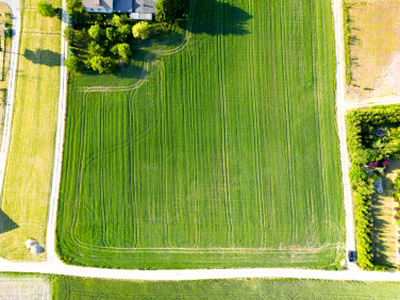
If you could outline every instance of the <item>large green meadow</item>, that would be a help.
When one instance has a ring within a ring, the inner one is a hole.
[[[140,70],[153,55],[137,55],[135,66],[115,75],[77,75],[70,78],[62,176],[57,229],[57,248],[62,258],[69,263],[122,268],[197,268],[270,266],[315,267],[334,263],[343,252],[344,236],[344,218],[337,133],[335,125],[334,82],[334,51],[331,3],[323,0],[309,1],[198,0],[193,6],[185,38],[177,50],[159,51],[148,72]]]
[[[54,276],[52,282],[52,298],[57,299],[173,299],[264,299],[268,298],[275,299],[325,299],[329,298],[338,299],[392,299],[397,298],[400,291],[400,284],[396,283],[343,281],[301,280],[281,279],[283,280],[253,279],[209,280],[170,282],[162,281],[158,282],[105,280],[84,278]]]

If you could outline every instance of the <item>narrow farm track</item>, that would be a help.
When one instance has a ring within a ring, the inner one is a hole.
[[[334,22],[336,56],[336,116],[339,140],[342,176],[343,193],[345,213],[346,235],[346,253],[351,250],[355,250],[355,233],[352,194],[348,172],[350,167],[349,157],[347,147],[347,135],[345,119],[346,111],[346,99],[345,94],[346,86],[345,75],[344,32],[343,9],[341,0],[332,0],[332,7]],[[349,263],[347,255],[346,257],[347,263],[350,269],[356,269],[357,267],[355,263]]]
[[[57,211],[57,202],[59,194],[59,189],[61,176],[62,156],[64,138],[65,126],[67,87],[68,78],[67,74],[67,70],[64,63],[67,58],[68,46],[62,33],[61,42],[60,77],[59,98],[59,102],[56,135],[56,140],[52,178],[48,217],[46,238],[47,252],[47,260],[51,263],[52,261],[59,262],[55,249],[55,234]],[[62,24],[61,29],[63,33],[67,22],[66,1],[62,0]]]

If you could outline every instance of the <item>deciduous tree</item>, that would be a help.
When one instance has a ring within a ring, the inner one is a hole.
[[[135,38],[147,39],[151,35],[152,31],[152,25],[145,21],[143,21],[136,23],[132,28],[132,33]]]
[[[108,57],[96,56],[94,56],[89,59],[89,64],[91,68],[95,71],[98,71],[100,74],[104,73],[108,73],[108,74],[112,73],[115,69],[116,67],[116,63],[112,58]]]
[[[115,45],[111,50],[112,53],[119,56],[122,61],[127,62],[128,62],[130,57],[132,56],[132,52],[130,48],[129,44],[125,43],[122,43]]]
[[[99,24],[95,24],[97,25],[93,25],[89,28],[88,33],[91,38],[98,43],[104,38],[104,31],[100,26]]]
[[[68,71],[75,72],[81,71],[84,67],[84,65],[82,61],[80,59],[73,55],[70,55],[64,63],[65,66],[67,67]]]

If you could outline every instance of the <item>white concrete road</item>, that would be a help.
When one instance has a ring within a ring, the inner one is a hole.
[[[60,62],[61,66],[60,75],[59,98],[58,119],[57,123],[56,140],[53,169],[51,191],[49,206],[46,241],[46,248],[47,260],[50,262],[60,262],[55,251],[55,238],[56,220],[58,203],[59,189],[61,177],[62,159],[64,136],[64,130],[66,114],[67,83],[68,78],[67,75],[67,70],[64,64],[67,57],[68,47],[67,43],[62,33],[61,42],[61,60]],[[63,0],[62,15],[62,32],[63,34],[67,22],[66,1]]]
[[[72,266],[65,265],[58,258],[55,251],[55,232],[57,205],[61,172],[62,149],[66,106],[66,94],[67,74],[65,68],[62,64],[61,71],[60,94],[54,168],[49,213],[47,239],[47,261],[40,263],[16,263],[3,260],[0,261],[0,272],[22,272],[56,274],[97,278],[144,280],[188,280],[234,278],[288,278],[311,279],[346,280],[379,281],[400,281],[400,273],[392,272],[368,272],[359,270],[354,264],[350,264],[347,271],[330,271],[282,268],[277,269],[267,268],[243,269],[152,270],[122,270]],[[355,242],[352,199],[350,185],[348,176],[349,164],[346,141],[345,112],[352,107],[345,98],[345,74],[343,28],[342,0],[333,0],[332,5],[334,18],[337,64],[337,93],[336,98],[338,135],[339,135],[346,221],[346,250],[355,250]],[[15,83],[16,54],[12,58],[10,74],[10,85],[6,118],[8,113],[10,119],[6,125],[1,150],[8,143]],[[18,0],[2,0],[10,5],[13,10],[16,33],[13,39],[13,53],[18,53],[18,47],[20,24]],[[7,149],[0,152],[0,177],[1,181],[4,175],[4,164],[6,159]],[[61,65],[66,58],[67,48],[64,38],[62,39],[62,46]],[[377,100],[372,103],[384,104],[385,100],[391,104],[400,102],[392,99]],[[65,0],[63,0],[63,29],[65,26]],[[362,107],[368,104],[360,102],[357,107]],[[3,175],[1,175],[1,169],[3,169]]]

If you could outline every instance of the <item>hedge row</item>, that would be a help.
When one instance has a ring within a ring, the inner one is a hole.
[[[387,266],[374,265],[372,251],[372,242],[371,238],[373,225],[373,217],[371,209],[374,179],[367,164],[389,158],[396,154],[388,152],[387,150],[369,148],[372,139],[374,128],[379,127],[400,125],[400,106],[388,109],[356,110],[348,113],[346,117],[347,121],[347,141],[349,153],[351,161],[351,169],[349,174],[354,202],[354,213],[356,229],[358,265],[363,269],[368,270],[385,270]]]

